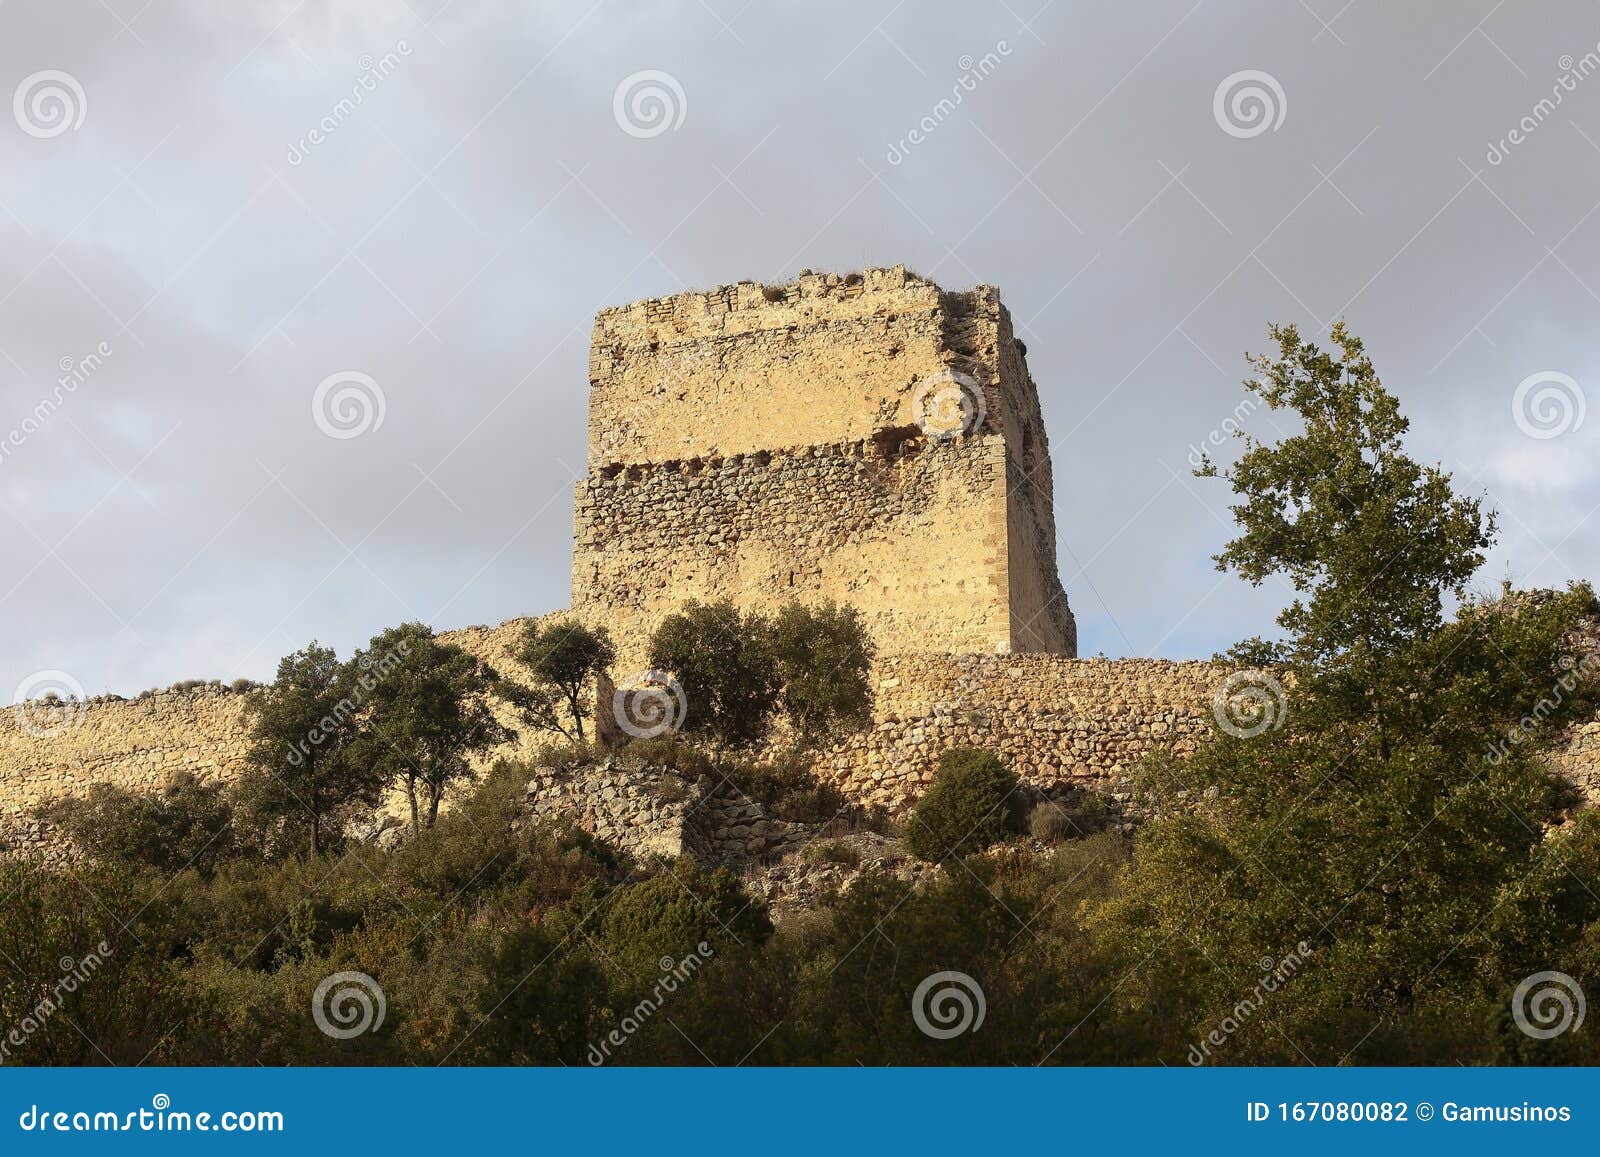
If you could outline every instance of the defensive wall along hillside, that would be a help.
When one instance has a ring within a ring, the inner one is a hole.
[[[859,802],[903,810],[931,779],[940,752],[964,744],[997,750],[1024,780],[1043,788],[1084,787],[1127,801],[1131,769],[1155,746],[1187,752],[1211,729],[1215,696],[1230,671],[1206,661],[1076,659],[1076,627],[1058,576],[1051,462],[1038,393],[998,292],[989,286],[954,294],[895,266],[846,276],[807,274],[781,287],[748,282],[606,309],[595,320],[591,346],[588,472],[574,496],[573,611],[563,612],[609,629],[618,645],[618,683],[643,667],[648,636],[663,617],[689,600],[730,598],[746,609],[832,598],[859,608],[877,645],[873,725],[822,755],[819,772]],[[83,795],[98,781],[140,791],[160,791],[180,776],[229,781],[241,770],[249,744],[244,696],[215,684],[0,714],[0,844],[43,843],[51,837],[27,816],[49,797]],[[529,619],[445,633],[513,680],[528,676],[511,655]],[[1600,720],[1574,730],[1554,763],[1593,799],[1600,795]],[[517,741],[485,757],[526,756],[548,736],[523,730]],[[509,705],[498,705],[501,721],[518,726]]]

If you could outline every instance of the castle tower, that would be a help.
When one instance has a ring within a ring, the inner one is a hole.
[[[781,288],[746,283],[636,303],[597,314],[590,351],[589,474],[576,490],[573,611],[611,629],[625,663],[640,659],[649,634],[663,617],[690,599],[730,598],[743,607],[774,608],[790,600],[847,602],[861,611],[881,652],[1076,652],[1076,626],[1056,571],[1051,465],[1037,394],[1007,312],[992,286],[952,294],[897,267],[845,276],[807,274]]]

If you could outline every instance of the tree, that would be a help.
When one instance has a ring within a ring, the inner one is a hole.
[[[86,798],[62,797],[41,809],[41,815],[64,830],[74,843],[95,858],[147,865],[169,873],[191,867],[206,873],[235,852],[232,824],[232,810],[219,784],[201,784],[191,776],[179,779],[159,794],[136,793],[108,783],[93,783]]]
[[[333,650],[314,643],[281,659],[273,686],[249,693],[246,702],[252,725],[248,764],[238,783],[238,796],[248,812],[271,823],[304,823],[312,856],[323,851],[328,829],[354,805],[375,803],[384,778],[382,771],[352,756],[352,745],[358,733],[361,697],[353,668],[339,662]]]
[[[498,722],[487,704],[486,693],[495,681],[485,664],[458,646],[440,641],[426,624],[411,621],[373,636],[367,649],[355,655],[353,677],[363,696],[364,712],[358,755],[386,780],[403,786],[409,802],[414,836],[434,826],[442,798],[450,784],[472,774],[468,756],[483,753],[513,737],[513,733]]]
[[[1018,778],[992,753],[972,748],[953,748],[942,753],[933,782],[911,812],[906,827],[906,846],[914,855],[931,863],[980,851],[1002,839],[1008,827],[1015,825],[1021,810]]]
[[[538,682],[546,686],[518,699],[518,706],[543,729],[555,730],[581,743],[585,737],[583,720],[592,714],[585,693],[597,676],[605,672],[615,660],[615,649],[605,628],[591,628],[579,621],[557,622],[543,626],[535,620],[528,623],[515,657],[529,668]],[[573,723],[570,732],[559,711],[557,703],[564,704]]]
[[[1220,570],[1232,569],[1256,586],[1275,574],[1285,575],[1299,594],[1277,619],[1290,639],[1277,649],[1252,639],[1239,654],[1258,664],[1263,659],[1288,661],[1301,676],[1315,679],[1325,704],[1372,719],[1379,748],[1386,752],[1395,736],[1384,712],[1404,678],[1391,668],[1399,651],[1442,626],[1444,595],[1461,596],[1494,536],[1494,519],[1475,498],[1457,496],[1441,467],[1420,465],[1406,454],[1402,439],[1410,427],[1395,397],[1384,389],[1362,344],[1340,321],[1330,331],[1338,356],[1302,340],[1293,325],[1268,330],[1279,346],[1278,356],[1249,359],[1258,376],[1244,384],[1272,410],[1294,412],[1303,432],[1269,445],[1239,431],[1245,450],[1224,473],[1240,500],[1232,509],[1241,531],[1215,559]],[[1196,474],[1214,478],[1219,472],[1208,460]]]
[[[730,600],[708,604],[692,601],[662,621],[651,639],[649,662],[674,674],[685,700],[683,731],[689,734],[704,734],[723,744],[738,745],[755,741],[765,734],[780,687],[771,648],[771,628],[765,617],[753,612],[742,615]]]
[[[770,648],[781,690],[778,700],[802,746],[813,746],[840,728],[860,728],[871,721],[872,695],[869,676],[874,649],[857,610],[828,601],[813,609],[793,601],[781,608],[772,623]]]
[[[1246,387],[1299,419],[1304,431],[1268,445],[1247,437],[1244,455],[1229,469],[1241,531],[1218,559],[1254,583],[1280,573],[1301,593],[1279,619],[1288,636],[1279,644],[1253,640],[1235,653],[1281,665],[1252,675],[1285,699],[1283,726],[1244,736],[1224,730],[1188,759],[1159,756],[1143,772],[1168,814],[1143,829],[1121,893],[1098,915],[1104,943],[1134,969],[1118,997],[1124,1011],[1158,1009],[1193,1040],[1217,1025],[1266,972],[1279,980],[1292,957],[1295,974],[1228,1040],[1229,1057],[1262,1063],[1359,1061],[1354,1049],[1395,1064],[1414,1056],[1411,1027],[1457,1023],[1463,1010],[1503,999],[1526,969],[1578,967],[1583,927],[1600,917],[1600,882],[1572,849],[1593,843],[1583,829],[1546,839],[1546,827],[1559,819],[1564,793],[1542,759],[1569,721],[1591,714],[1600,695],[1593,666],[1573,662],[1578,626],[1600,608],[1587,586],[1535,600],[1472,607],[1445,623],[1444,600],[1462,592],[1492,538],[1493,522],[1476,500],[1456,495],[1447,474],[1409,459],[1401,442],[1408,425],[1356,340],[1340,324],[1332,332],[1339,357],[1302,341],[1292,327],[1276,328],[1279,357],[1253,360],[1261,375]],[[1541,954],[1509,952],[1491,915],[1513,899],[1538,917]],[[1554,883],[1563,891],[1533,896],[1528,891]]]

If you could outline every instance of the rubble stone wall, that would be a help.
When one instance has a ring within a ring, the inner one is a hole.
[[[811,603],[827,597],[856,607],[881,647],[920,650],[949,641],[962,651],[994,651],[1011,645],[1006,536],[1005,445],[995,435],[905,450],[858,442],[734,456],[720,460],[645,464],[599,473],[582,485],[578,498],[578,554],[587,567],[577,616],[607,625],[620,650],[619,672],[641,666],[648,640],[660,620],[690,599],[730,598],[743,607],[775,607],[794,597]]]
[[[729,597],[742,606],[769,609],[786,601],[846,600],[862,609],[881,651],[1076,651],[1076,630],[1057,572],[1050,461],[1038,393],[994,287],[953,294],[896,266],[847,276],[807,274],[783,287],[742,283],[604,310],[596,317],[590,359],[589,474],[576,491],[573,611],[608,627],[631,658],[662,617],[685,602]],[[930,384],[952,373],[977,386],[958,434],[931,437],[922,420],[949,388],[929,392]]]
[[[823,758],[823,773],[853,799],[899,811],[912,804],[932,778],[940,753],[953,747],[972,746],[996,751],[1023,780],[1041,788],[1082,786],[1127,800],[1131,769],[1158,744],[1186,755],[1213,727],[1213,701],[1228,669],[1205,661],[1072,659],[1049,655],[980,655],[910,654],[884,657],[875,670],[875,708],[872,728],[840,744]]]

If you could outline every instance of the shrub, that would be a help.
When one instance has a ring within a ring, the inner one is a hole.
[[[41,809],[41,816],[61,828],[85,852],[96,859],[146,865],[168,872],[190,867],[206,872],[236,851],[231,808],[218,786],[201,784],[187,776],[159,795],[144,795],[102,783],[92,785],[88,798],[59,800]]]
[[[709,604],[690,601],[682,610],[665,618],[656,630],[650,644],[650,664],[673,673],[685,698],[681,730],[687,734],[703,734],[720,744],[738,746],[764,737],[778,694],[778,678],[770,651],[771,629],[767,619],[753,612],[742,615],[730,600]]]
[[[1003,838],[1007,827],[1014,823],[1020,802],[1017,794],[1018,780],[994,754],[977,749],[957,748],[943,753],[932,785],[912,811],[907,824],[906,845],[913,854],[930,863],[986,849]]]
[[[806,862],[818,864],[829,864],[853,867],[859,866],[863,860],[859,850],[838,841],[827,840],[809,845],[803,850],[802,857]]]
[[[763,944],[774,931],[764,902],[749,895],[729,870],[704,868],[691,857],[683,857],[661,874],[619,887],[601,902],[599,897],[581,891],[569,908],[573,922],[581,928],[598,907],[598,925],[592,938],[603,958],[623,970],[633,982],[652,980],[661,972],[664,959],[679,961],[698,951],[698,945],[706,941],[717,954],[738,946],[751,947]]]
[[[1079,833],[1070,815],[1054,802],[1047,801],[1033,807],[1028,816],[1028,829],[1031,837],[1045,842],[1056,843],[1072,838]]]
[[[686,779],[696,779],[713,773],[712,761],[702,752],[690,745],[680,742],[675,737],[663,736],[646,739],[637,739],[628,743],[617,756],[623,766],[633,769],[648,767],[665,768],[677,772]]]
[[[808,746],[820,745],[840,730],[862,728],[871,721],[872,694],[869,679],[873,649],[858,611],[828,601],[815,609],[792,602],[782,608],[772,622],[770,649],[781,686],[779,701],[799,742]]]
[[[760,804],[770,818],[799,823],[822,823],[853,810],[850,804],[838,790],[816,778],[810,759],[797,754],[792,754],[766,766],[732,761],[719,764],[713,774]]]

